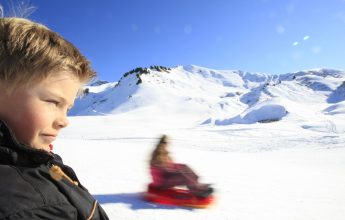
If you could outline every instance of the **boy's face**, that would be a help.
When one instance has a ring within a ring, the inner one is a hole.
[[[56,138],[60,130],[68,125],[67,112],[72,106],[76,97],[77,93],[81,86],[81,82],[77,78],[70,74],[60,73],[49,77],[39,83],[29,86],[23,86],[14,89],[13,93],[7,94],[0,92],[0,119],[6,122],[20,142],[32,147],[49,151],[49,146]]]

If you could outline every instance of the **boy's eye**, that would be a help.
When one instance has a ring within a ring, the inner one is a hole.
[[[53,104],[57,106],[58,104],[59,106],[59,102],[55,100],[47,100],[47,102]]]

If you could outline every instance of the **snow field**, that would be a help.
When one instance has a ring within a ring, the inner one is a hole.
[[[61,155],[66,163],[74,168],[82,182],[99,201],[112,219],[168,219],[196,220],[209,219],[221,220],[234,219],[277,219],[296,220],[314,219],[319,220],[328,219],[341,220],[345,215],[345,161],[344,134],[338,134],[328,137],[322,133],[301,128],[295,132],[296,124],[279,123],[228,126],[217,128],[205,126],[191,128],[167,119],[165,123],[142,118],[135,115],[125,114],[113,116],[72,117],[70,127],[65,130],[55,144],[55,152]],[[215,185],[217,201],[210,209],[195,209],[158,205],[145,202],[140,197],[150,179],[148,168],[149,156],[158,137],[162,132],[171,136],[171,152],[176,161],[189,164],[199,174],[202,181]],[[271,128],[279,126],[279,131]]]

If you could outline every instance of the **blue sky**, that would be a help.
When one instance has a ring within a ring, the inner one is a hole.
[[[345,0],[200,0],[58,0],[54,1],[36,0],[29,3],[37,9],[28,18],[46,25],[53,30],[59,33],[78,47],[92,63],[101,80],[116,81],[126,72],[137,67],[147,67],[151,65],[161,65],[171,67],[192,64],[215,69],[240,69],[246,71],[271,73],[278,74],[320,67],[345,69]],[[6,15],[10,13],[8,7],[10,0],[0,0]]]

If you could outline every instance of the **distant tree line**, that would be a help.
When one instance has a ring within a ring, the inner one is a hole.
[[[127,77],[129,75],[134,73],[141,74],[148,74],[150,72],[148,68],[145,68],[139,67],[132,70],[127,72],[123,75],[123,77]]]
[[[151,71],[152,70],[155,70],[160,72],[164,72],[162,71],[167,72],[168,72],[172,69],[164,66],[160,66],[152,65],[154,66],[150,66]]]
[[[140,76],[143,74],[149,74],[151,69],[159,72],[165,72],[170,73],[168,72],[172,69],[164,66],[151,65],[149,68],[138,67],[125,73],[123,76],[123,77],[127,77],[127,76],[135,73],[137,78],[138,78],[137,85],[143,82]],[[122,77],[120,80],[121,81]]]

